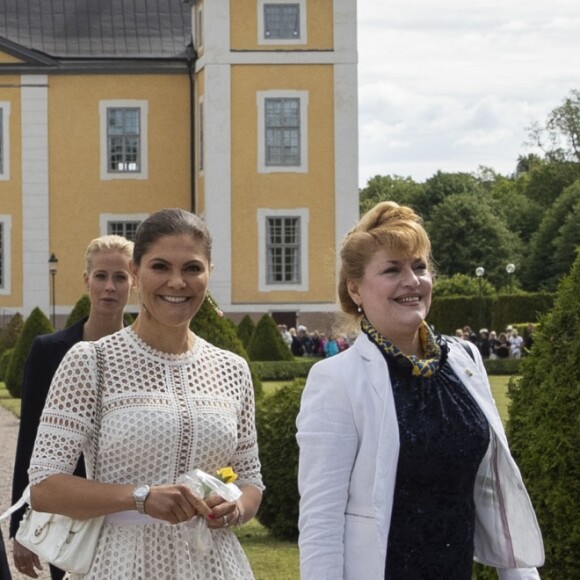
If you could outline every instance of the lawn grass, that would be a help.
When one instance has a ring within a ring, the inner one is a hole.
[[[236,531],[241,543],[253,569],[256,580],[299,580],[299,556],[297,544],[293,542],[281,541],[273,538],[259,522],[253,520]],[[504,424],[507,418],[508,407],[507,386],[510,376],[490,376],[492,392]],[[0,405],[10,410],[18,417],[20,412],[20,401],[11,398],[3,383],[0,383]],[[267,395],[274,392],[282,386],[288,384],[288,380],[275,382],[263,382],[264,392]]]

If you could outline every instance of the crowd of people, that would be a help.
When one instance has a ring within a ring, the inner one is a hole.
[[[284,324],[279,324],[278,327],[282,337],[290,349],[293,355],[299,357],[309,357],[328,358],[337,354],[347,349],[352,342],[347,335],[338,333],[332,331],[327,335],[323,332],[316,330],[310,333],[305,325],[300,325],[296,328],[293,327],[289,328]]]
[[[467,325],[462,328],[457,329],[455,334],[457,338],[470,341],[477,346],[483,358],[492,360],[501,359],[519,359],[528,354],[533,344],[533,335],[534,327],[530,322],[527,327],[524,336],[520,335],[517,329],[510,325],[503,331],[498,334],[495,330],[488,331],[486,328],[481,328],[478,335]]]

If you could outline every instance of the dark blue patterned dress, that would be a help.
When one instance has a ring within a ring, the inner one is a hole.
[[[428,341],[432,357],[433,350],[439,356],[431,360],[431,372],[415,377],[413,360],[390,351],[367,332],[386,358],[391,379],[399,427],[400,447],[388,546],[385,580],[471,580],[473,563],[475,508],[473,499],[475,478],[481,461],[489,445],[489,425],[483,413],[447,361],[448,345],[429,332]]]

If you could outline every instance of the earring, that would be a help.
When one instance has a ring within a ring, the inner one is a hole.
[[[357,311],[358,313],[362,313],[362,308],[361,304],[357,304]]]
[[[220,317],[223,317],[224,315],[223,311],[220,309],[212,298],[209,294],[206,294],[206,299],[211,307],[215,310],[216,314]]]

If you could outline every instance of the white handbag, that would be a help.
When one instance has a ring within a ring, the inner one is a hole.
[[[105,516],[83,520],[78,520],[62,515],[36,511],[29,507],[24,514],[15,537],[18,542],[36,554],[42,559],[59,568],[73,574],[86,574],[89,570],[93,560]],[[95,433],[93,439],[93,458],[94,464],[93,477],[96,473],[98,450],[98,440],[102,411],[102,398],[104,365],[103,354],[100,348],[95,343],[98,373],[98,380],[95,415]],[[25,504],[29,502],[29,487],[27,487],[23,495],[17,503],[0,516],[0,520],[6,518]]]

